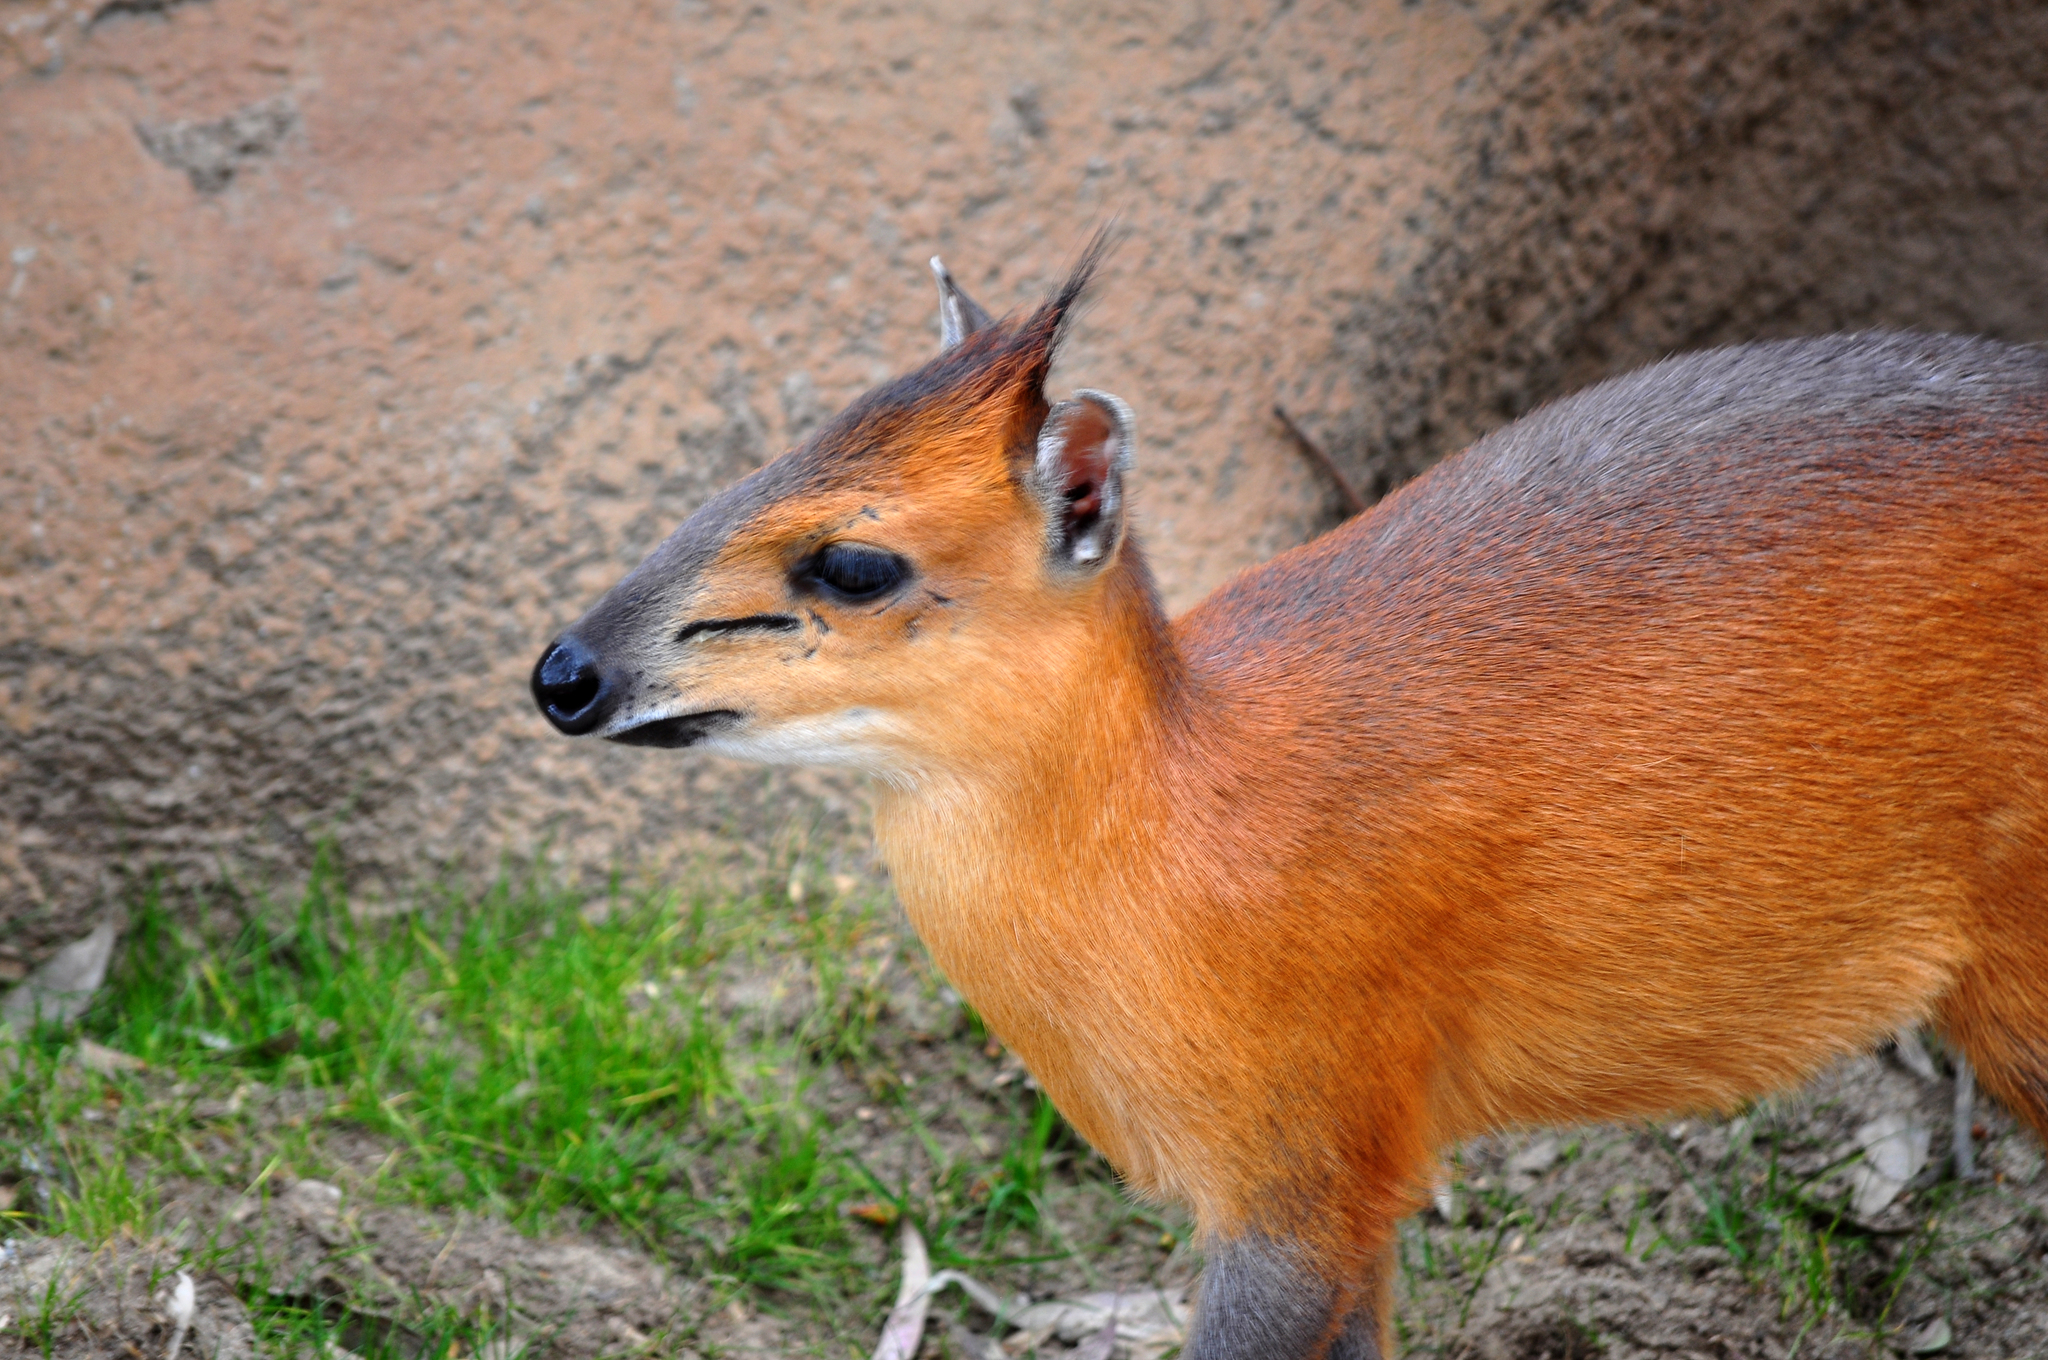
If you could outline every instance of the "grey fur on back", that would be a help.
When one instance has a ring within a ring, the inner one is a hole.
[[[2048,476],[2048,354],[1973,337],[1864,333],[1758,343],[1671,358],[1564,397],[1482,438],[1339,529],[1234,578],[1182,619],[1179,640],[1197,667],[1350,667],[1414,629],[1489,628],[1509,601],[1529,602],[1528,592],[1613,604],[1656,573],[1739,572],[1744,555],[1842,527],[1844,514],[1970,494],[1990,480]]]
[[[1867,429],[1957,408],[1995,406],[2023,392],[2048,397],[2048,353],[1975,337],[1905,333],[1865,332],[1760,342],[1673,357],[1598,384],[1546,405],[1475,443],[1466,458],[1492,464],[1490,480],[1512,480],[1516,469],[1532,472],[1553,466],[1566,452],[1587,480],[1600,480],[1596,469],[1634,467],[1667,452],[1729,441],[1763,422],[1835,425],[1842,430]]]

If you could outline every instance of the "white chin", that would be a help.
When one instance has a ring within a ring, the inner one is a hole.
[[[773,722],[749,721],[734,729],[717,731],[698,742],[698,748],[734,758],[775,765],[842,767],[888,778],[898,763],[887,739],[893,726],[884,715],[870,709],[852,709],[835,713]]]

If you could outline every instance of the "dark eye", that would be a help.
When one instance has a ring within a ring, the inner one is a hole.
[[[909,573],[908,564],[895,554],[879,549],[851,544],[831,544],[818,553],[801,572],[802,578],[848,600],[864,600],[876,597],[898,586]]]

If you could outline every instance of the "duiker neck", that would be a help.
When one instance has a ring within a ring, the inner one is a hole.
[[[1090,1028],[1103,1012],[1063,1003],[1115,973],[1145,990],[1142,974],[1179,952],[1155,934],[1172,929],[1172,915],[1157,911],[1161,892],[1172,895],[1204,848],[1180,843],[1186,763],[1199,743],[1190,683],[1140,553],[1126,542],[1080,636],[1058,639],[1061,664],[1015,687],[1013,711],[984,714],[990,759],[878,792],[877,837],[907,912],[940,969],[1038,1076],[1069,1119],[1117,1163],[1150,1182],[1150,1156],[1123,1143],[1123,1125],[1107,1111],[1128,1084],[1100,1069],[1115,1042]]]
[[[1189,717],[1188,673],[1177,651],[1147,565],[1136,544],[1127,541],[1081,612],[1031,622],[1029,633],[1016,637],[1010,660],[988,684],[978,686],[964,729],[948,736],[951,749],[918,776],[880,791],[884,847],[906,823],[974,821],[980,815],[1008,825],[1078,815],[1092,822],[1101,803],[1158,772]]]
[[[1192,729],[1198,716],[1193,681],[1179,653],[1137,544],[1127,541],[1083,614],[1019,639],[1017,665],[973,705],[974,732],[955,758],[920,778],[878,790],[877,840],[908,907],[925,920],[955,912],[959,900],[970,895],[991,905],[1018,893],[1020,908],[1038,912],[1049,895],[1088,896],[1100,902],[1107,881],[1122,877],[1158,849],[1178,769],[1201,742]]]

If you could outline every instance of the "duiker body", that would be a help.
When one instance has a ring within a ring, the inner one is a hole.
[[[1189,1359],[1383,1355],[1393,1226],[1426,1192],[1442,1148],[1479,1131],[1717,1108],[1806,1079],[1829,1061],[1928,1016],[1975,1060],[1983,1084],[2041,1131],[2048,1121],[2048,365],[2036,353],[1962,338],[1863,335],[1762,344],[1670,360],[1556,403],[1480,441],[1333,533],[1241,575],[1176,622],[1165,618],[1125,516],[1132,416],[1100,392],[1048,405],[1046,373],[1089,266],[1025,319],[994,323],[941,274],[947,348],[705,506],[552,645],[534,673],[537,700],[562,731],[868,771],[878,783],[877,834],[905,906],[940,967],[1133,1187],[1192,1205],[1209,1254]]]

